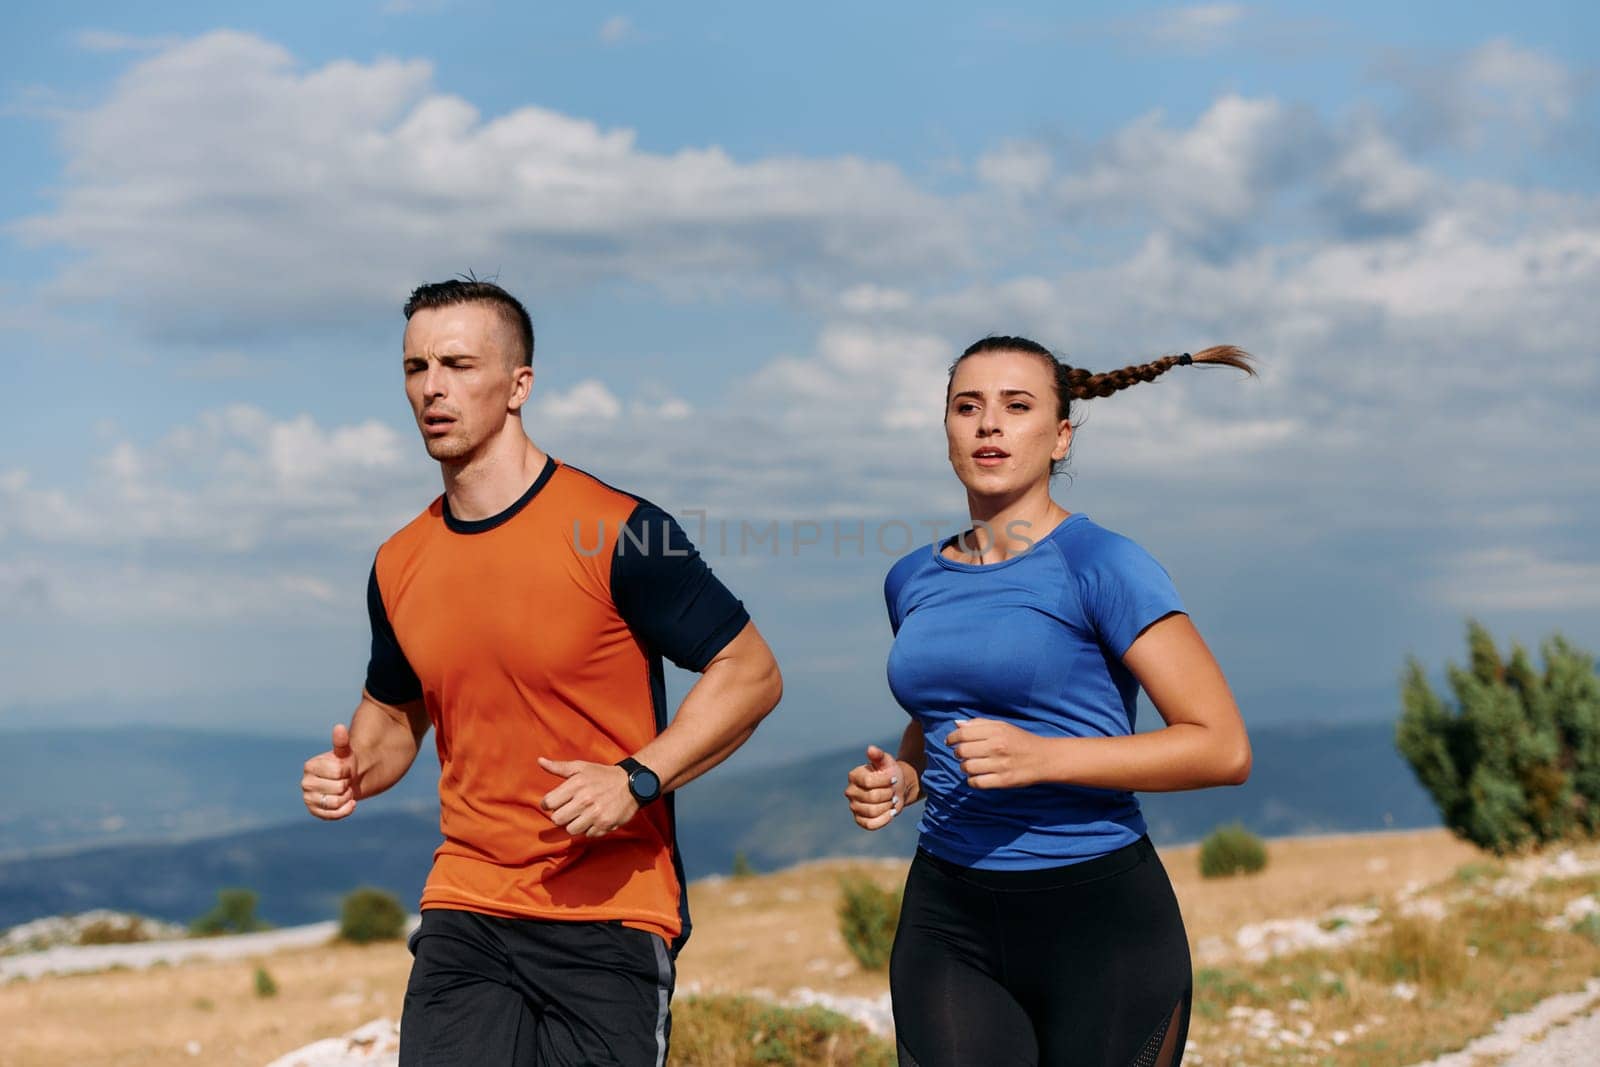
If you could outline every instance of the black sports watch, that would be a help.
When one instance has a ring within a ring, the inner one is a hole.
[[[661,794],[661,781],[656,773],[632,757],[627,757],[615,764],[627,772],[630,793],[641,807],[659,798]]]

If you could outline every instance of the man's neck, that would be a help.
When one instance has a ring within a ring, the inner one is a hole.
[[[472,456],[459,461],[441,463],[445,492],[451,515],[466,522],[493,517],[508,508],[522,496],[544,468],[548,458],[526,435],[519,424],[496,437]]]

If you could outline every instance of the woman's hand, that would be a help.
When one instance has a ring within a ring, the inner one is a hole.
[[[1035,784],[1049,779],[1047,756],[1049,740],[1002,722],[979,718],[957,721],[957,728],[946,735],[945,741],[957,758],[968,785],[978,789],[1014,788]]]
[[[851,770],[844,795],[858,825],[867,830],[876,830],[886,825],[902,810],[916,798],[919,781],[917,771],[907,762],[894,760],[881,748],[870,746],[866,750],[867,762]]]

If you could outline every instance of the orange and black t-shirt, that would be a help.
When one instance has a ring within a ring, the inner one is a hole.
[[[628,824],[601,838],[573,837],[552,822],[538,802],[562,780],[538,766],[536,756],[614,764],[649,742],[667,724],[662,656],[689,670],[702,670],[750,619],[739,601],[717,580],[676,522],[661,509],[552,458],[526,493],[501,514],[471,522],[453,517],[443,496],[380,547],[368,585],[373,646],[365,690],[388,705],[423,699],[433,726],[440,763],[441,843],[422,897],[421,908],[451,908],[507,917],[615,921],[660,934],[677,946],[688,934],[688,919],[670,795],[642,809]]]

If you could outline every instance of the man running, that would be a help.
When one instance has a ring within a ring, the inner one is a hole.
[[[349,725],[333,728],[332,748],[304,764],[304,804],[318,819],[339,819],[401,779],[431,724],[436,730],[443,840],[426,884],[401,1026],[400,1064],[663,1064],[668,1044],[674,956],[689,932],[682,866],[675,839],[671,792],[718,764],[746,740],[782,694],[779,667],[740,602],[716,579],[675,521],[657,507],[545,454],[525,433],[520,414],[533,384],[531,320],[522,304],[497,284],[468,280],[422,285],[405,305],[405,390],[429,455],[440,462],[445,494],[379,548],[367,589],[373,644],[362,698]],[[661,657],[701,674],[668,725]]]

